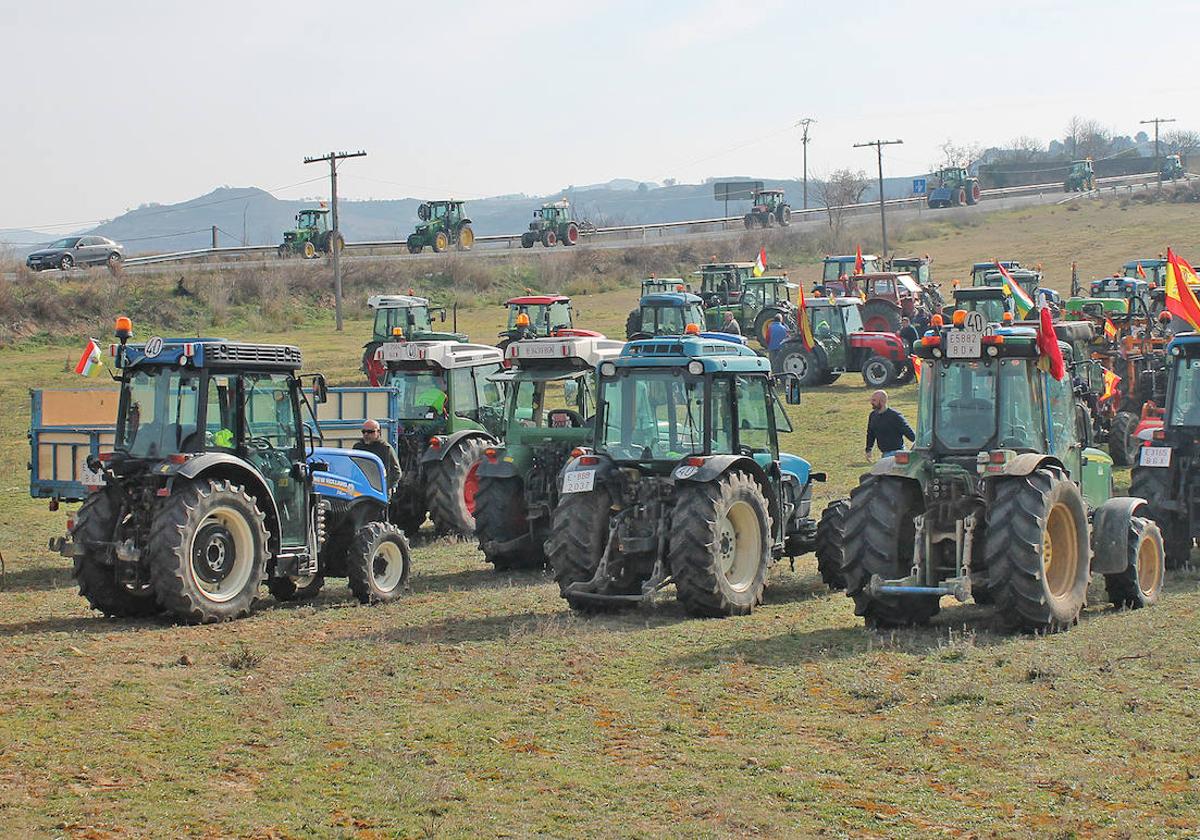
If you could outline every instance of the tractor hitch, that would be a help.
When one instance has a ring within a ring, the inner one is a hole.
[[[877,574],[873,574],[866,588],[867,594],[874,597],[887,594],[912,595],[951,595],[961,602],[965,602],[971,599],[971,586],[969,577],[950,578],[940,585],[921,585],[919,576],[915,575],[895,580],[886,580]]]

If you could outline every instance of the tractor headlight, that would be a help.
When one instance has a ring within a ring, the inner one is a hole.
[[[688,363],[687,370],[690,375],[701,375],[704,371],[703,363],[697,360],[694,360]]]
[[[608,377],[614,376],[616,372],[615,364],[611,362],[603,362],[599,369],[601,376]]]

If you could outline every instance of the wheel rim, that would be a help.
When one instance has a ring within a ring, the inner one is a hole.
[[[372,574],[375,585],[380,590],[386,592],[395,589],[402,579],[404,571],[404,558],[399,546],[394,542],[389,540],[380,544],[376,549],[372,559]]]
[[[873,385],[882,384],[886,378],[886,372],[882,364],[875,362],[868,362],[866,370],[868,381]]]
[[[194,584],[212,602],[226,602],[240,594],[248,582],[254,565],[254,541],[249,524],[239,512],[229,507],[222,506],[211,511],[196,530],[190,545],[190,571]]]
[[[576,243],[578,239],[578,230],[573,227],[568,228],[567,237],[568,241],[572,244]]]
[[[438,250],[443,250],[447,247],[448,243],[448,239],[445,233],[439,232],[436,237],[436,243]]]
[[[1052,597],[1061,598],[1069,594],[1075,585],[1079,563],[1078,536],[1071,510],[1065,503],[1059,502],[1053,506],[1047,518],[1043,536],[1043,571],[1047,587]]]
[[[306,258],[312,258],[315,254],[315,249],[314,245],[310,242],[306,242],[304,248],[304,254]]]
[[[1153,539],[1143,537],[1138,548],[1136,563],[1139,590],[1144,597],[1151,597],[1161,585],[1164,565],[1164,560],[1161,556]]]
[[[746,501],[736,501],[729,508],[718,524],[716,548],[718,566],[728,585],[735,591],[746,591],[755,579],[761,559],[761,529],[758,517],[752,507]]]
[[[73,264],[72,258],[68,256],[64,256],[61,261],[62,268],[65,270],[71,268]]]
[[[461,243],[466,247],[470,247],[473,243],[473,230],[467,229],[462,231],[460,238]]]
[[[803,380],[807,377],[809,370],[809,363],[807,357],[799,353],[793,353],[784,357],[781,366],[785,373],[793,374]]]
[[[467,510],[470,515],[474,516],[476,512],[476,498],[479,487],[479,482],[478,473],[479,463],[475,462],[469,469],[464,482],[464,502]]]

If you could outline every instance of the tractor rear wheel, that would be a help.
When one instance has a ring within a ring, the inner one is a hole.
[[[154,516],[149,547],[151,581],[159,601],[165,609],[188,623],[212,623],[244,617],[249,614],[265,575],[268,556],[268,539],[264,516],[251,496],[240,486],[225,480],[193,480],[176,485],[171,495]]]
[[[878,389],[883,388],[895,382],[897,377],[895,363],[883,356],[876,354],[867,359],[863,365],[861,373],[865,384],[869,387]]]
[[[863,325],[863,329],[870,332],[884,332],[898,334],[901,327],[901,311],[896,305],[886,300],[878,299],[868,300],[862,307],[861,314]]]
[[[1075,624],[1085,603],[1090,570],[1087,514],[1081,494],[1075,484],[1058,467],[1042,467],[1027,475],[995,479],[993,500],[987,511],[987,527],[984,541],[985,565],[988,571],[988,587],[1003,622],[1011,628],[1039,632],[1058,632]]]
[[[674,510],[668,548],[668,560],[680,601],[690,614],[714,617],[749,614],[762,601],[771,559],[771,519],[767,502],[757,481],[744,472],[727,472],[714,481],[677,485],[679,496]]]
[[[797,377],[802,387],[811,387],[821,384],[825,373],[825,369],[818,354],[814,351],[810,352],[804,349],[802,344],[798,342],[786,344],[779,352],[779,372],[792,374]]]
[[[762,221],[763,227],[772,228],[775,226],[776,220],[775,216],[772,212],[767,212],[762,215]]]
[[[592,491],[564,494],[553,514],[550,535],[546,543],[548,560],[562,597],[572,609],[593,612],[619,609],[629,606],[629,602],[615,601],[607,602],[584,599],[574,596],[568,589],[574,583],[591,581],[607,548],[612,500],[607,488],[597,485]],[[639,594],[641,582],[633,569],[626,568],[604,588],[604,594]],[[608,560],[610,569],[622,562],[615,547]]]
[[[526,249],[532,248],[537,240],[535,235],[531,232],[526,232],[521,235],[521,246]]]
[[[555,231],[551,229],[545,229],[542,234],[541,241],[544,247],[551,248],[557,244],[557,236]]]
[[[982,190],[978,182],[974,180],[971,184],[967,197],[967,205],[976,205],[981,199]]]
[[[1162,535],[1158,527],[1153,521],[1140,517],[1132,517],[1127,541],[1128,549],[1128,566],[1123,573],[1105,575],[1106,592],[1111,603],[1116,607],[1134,609],[1155,604],[1160,595],[1165,576],[1165,556]]]
[[[569,222],[566,228],[566,234],[563,240],[563,245],[568,247],[576,245],[578,242],[579,235],[578,226],[573,222]]]
[[[450,242],[448,234],[444,230],[440,230],[433,236],[432,248],[435,253],[441,253],[449,249]]]
[[[778,310],[769,310],[763,309],[755,318],[752,331],[755,338],[761,346],[766,347],[768,342],[767,332]]]
[[[457,245],[460,250],[470,250],[475,240],[473,229],[468,225],[464,224],[459,228],[457,240]]]
[[[869,595],[866,590],[872,576],[877,575],[886,580],[906,577],[911,567],[916,530],[914,518],[922,512],[923,505],[919,485],[914,481],[887,476],[866,475],[852,492],[845,524],[845,549],[842,562],[842,572],[847,595],[855,600],[855,613],[863,617],[867,626],[881,628],[927,623],[940,609],[940,598],[935,595]]]
[[[440,460],[426,466],[426,494],[430,516],[438,533],[452,533],[467,537],[474,536],[476,524],[475,519],[475,498],[478,487],[477,463],[483,456],[483,451],[489,444],[479,437],[462,440]]]
[[[1147,499],[1150,515],[1159,527],[1164,545],[1166,569],[1173,570],[1183,567],[1189,562],[1192,549],[1191,524],[1186,513],[1164,510],[1158,506],[1161,502],[1174,498],[1177,484],[1175,477],[1175,467],[1161,468],[1134,465],[1131,476],[1130,496]],[[1190,500],[1180,499],[1185,505],[1185,511],[1190,505]]]
[[[850,506],[849,499],[838,499],[825,506],[817,527],[815,553],[819,572],[823,581],[831,590],[840,591],[845,589],[846,583],[842,569],[845,550],[845,535],[846,519]]]
[[[785,227],[790,225],[791,219],[791,209],[787,206],[781,206],[777,212],[777,219],[780,225]]]
[[[267,583],[268,590],[276,600],[283,602],[308,600],[316,597],[324,585],[324,575],[316,574],[298,577],[294,576],[269,577]]]
[[[409,545],[402,531],[394,525],[382,522],[370,522],[357,530],[346,559],[346,567],[349,588],[361,604],[369,604],[389,602],[399,598],[407,586],[411,571],[411,555]]]
[[[1132,465],[1136,460],[1141,441],[1133,435],[1139,421],[1139,417],[1131,411],[1120,411],[1113,418],[1109,433],[1108,448],[1114,464],[1121,467]]]
[[[955,194],[955,206],[963,206],[967,204],[967,192],[965,187],[960,187]]]
[[[117,581],[112,559],[112,547],[120,512],[119,502],[113,493],[106,490],[90,494],[76,513],[70,534],[72,542],[83,549],[85,553],[76,555],[72,574],[78,585],[80,595],[86,599],[92,608],[112,617],[143,617],[157,615],[161,610],[151,586],[130,587]]]
[[[487,561],[498,571],[520,568],[542,568],[545,564],[544,548],[542,544],[525,540],[519,545],[502,548],[498,544],[511,543],[529,535],[522,484],[519,479],[483,477],[479,481],[479,491],[477,495],[476,536]]]

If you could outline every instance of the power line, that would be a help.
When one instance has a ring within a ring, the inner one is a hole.
[[[806,117],[800,120],[796,123],[796,127],[802,127],[802,136],[801,140],[803,148],[803,209],[808,210],[807,156],[807,148],[809,141],[809,126],[817,120]]]
[[[878,168],[879,202],[881,221],[882,243],[883,244],[882,255],[886,261],[888,250],[882,164],[882,146],[902,144],[902,140],[898,139],[888,141],[877,139],[877,140],[854,144],[854,148],[873,146],[877,149]]]
[[[1153,124],[1155,128],[1155,161],[1159,172],[1158,181],[1158,190],[1161,191],[1162,185],[1162,166],[1160,157],[1159,134],[1159,127],[1161,123],[1167,123],[1176,122],[1175,118],[1166,118],[1156,117],[1151,119],[1139,121],[1139,124]]]
[[[330,152],[322,156],[306,157],[302,161],[306,164],[328,161],[330,167],[332,224],[328,249],[333,258],[335,297],[335,316],[336,330],[340,333],[343,329],[342,304],[342,281],[340,267],[340,237],[338,223],[337,163],[341,160],[366,156],[366,151],[360,150],[355,152]]]

